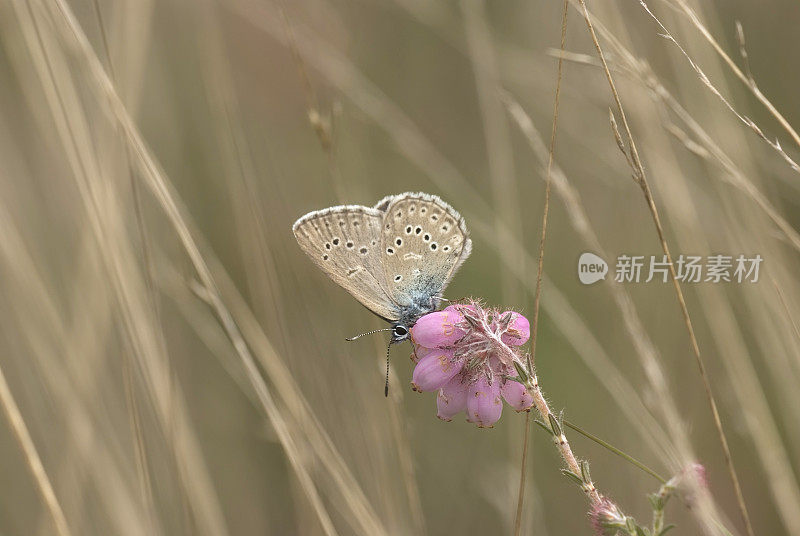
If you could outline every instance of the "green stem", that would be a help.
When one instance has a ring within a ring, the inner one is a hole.
[[[621,457],[640,469],[652,476],[663,484],[666,484],[666,480],[656,472],[626,453],[594,435],[584,430],[578,426],[565,419],[561,423],[572,429],[589,439],[597,443],[613,453]]]

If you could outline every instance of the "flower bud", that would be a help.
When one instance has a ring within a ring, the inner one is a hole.
[[[431,352],[420,359],[413,372],[412,379],[412,387],[418,391],[433,391],[442,387],[456,375],[462,368],[464,362],[455,360],[452,351],[439,349]]]

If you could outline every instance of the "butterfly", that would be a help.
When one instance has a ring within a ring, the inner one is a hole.
[[[463,218],[456,210],[435,195],[407,192],[385,197],[372,208],[358,205],[342,205],[308,213],[294,223],[293,232],[300,247],[322,271],[371,311],[391,324],[391,328],[376,331],[393,331],[390,345],[409,339],[410,330],[419,318],[437,309],[442,299],[441,294],[455,273],[471,252],[471,241]]]

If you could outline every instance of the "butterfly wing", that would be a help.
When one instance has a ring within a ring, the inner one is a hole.
[[[294,235],[301,248],[321,270],[371,311],[390,322],[397,321],[400,317],[399,307],[385,283],[381,261],[381,230],[384,214],[376,209],[353,205],[333,207],[309,213],[297,220],[293,226]]]
[[[385,214],[381,231],[381,252],[384,276],[391,298],[403,308],[413,304],[425,307],[433,296],[440,295],[458,268],[471,253],[471,243],[465,223],[460,214],[437,196],[423,193],[405,193],[385,198],[374,207]]]

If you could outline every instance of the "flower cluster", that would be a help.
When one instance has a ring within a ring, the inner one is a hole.
[[[466,411],[468,421],[480,427],[491,427],[501,417],[503,399],[517,411],[526,411],[533,405],[533,398],[523,384],[513,379],[517,374],[515,364],[522,365],[523,361],[518,348],[528,340],[530,335],[530,323],[524,316],[512,311],[501,312],[495,309],[485,308],[475,301],[464,304],[456,304],[424,316],[410,329],[415,351],[416,366],[413,373],[412,386],[416,391],[437,391],[438,418],[449,421],[460,412]]]

